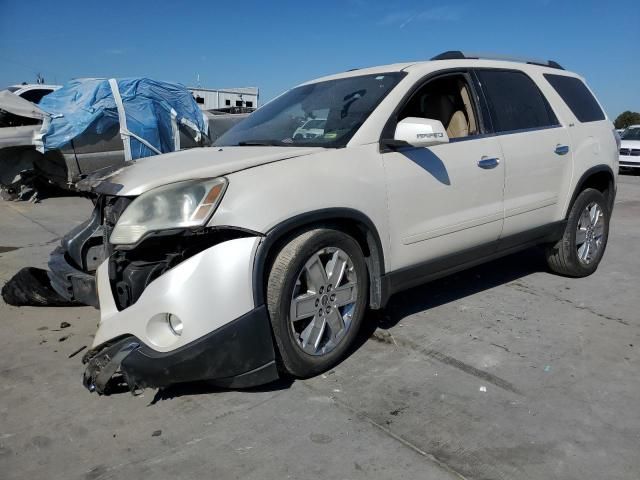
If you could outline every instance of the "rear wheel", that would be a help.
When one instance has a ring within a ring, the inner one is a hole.
[[[594,189],[585,189],[577,197],[571,209],[563,236],[555,245],[547,248],[547,262],[551,270],[561,274],[576,277],[588,276],[596,270],[601,260],[605,250],[608,238],[610,214],[607,201],[602,193]]]
[[[342,232],[327,228],[317,228],[303,233],[291,239],[281,250],[275,259],[269,275],[267,289],[267,305],[279,354],[280,369],[297,377],[307,377],[315,375],[329,368],[342,358],[357,335],[366,307],[368,287],[367,269],[361,248],[355,240]]]

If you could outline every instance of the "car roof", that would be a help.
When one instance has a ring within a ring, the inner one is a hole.
[[[10,88],[15,88],[19,90],[28,89],[38,88],[43,89],[48,89],[55,90],[61,88],[61,86],[59,85],[47,84],[18,84],[14,85],[11,85]]]
[[[335,74],[322,77],[303,83],[303,85],[325,81],[368,75],[398,72],[403,72],[416,73],[429,70],[435,71],[453,68],[493,68],[512,69],[524,71],[551,73],[555,75],[562,75],[575,77],[579,77],[578,75],[569,71],[556,67],[523,61],[504,59],[488,59],[467,58],[459,59],[428,60],[398,63],[351,70]]]

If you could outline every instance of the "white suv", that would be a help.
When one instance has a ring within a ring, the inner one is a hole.
[[[627,170],[636,171],[640,170],[640,125],[631,125],[621,133],[621,143],[619,151],[619,165],[621,170]]]
[[[312,377],[338,362],[352,344],[368,308],[381,309],[395,292],[536,244],[544,245],[550,269],[561,274],[579,277],[594,273],[604,253],[616,186],[618,148],[613,126],[582,79],[553,62],[501,61],[448,52],[426,62],[397,64],[347,72],[303,84],[274,99],[223,135],[214,146],[143,159],[98,183],[97,221],[101,221],[108,241],[108,258],[97,270],[97,281],[101,318],[92,349],[86,356],[85,386],[102,393],[114,383],[125,381],[132,389],[210,378],[220,385],[242,387],[269,382],[281,375]],[[321,135],[314,138],[294,138],[302,118],[327,118]]]

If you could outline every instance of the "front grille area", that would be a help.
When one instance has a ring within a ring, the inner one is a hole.
[[[621,148],[619,152],[621,156],[640,156],[640,149],[625,148]]]

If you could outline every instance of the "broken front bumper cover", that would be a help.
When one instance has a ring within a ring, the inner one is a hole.
[[[87,389],[102,394],[108,394],[125,384],[131,392],[145,388],[164,387],[178,383],[206,380],[216,385],[229,388],[245,388],[269,383],[279,378],[276,366],[268,315],[265,305],[254,309],[241,317],[190,343],[170,352],[159,352],[146,345],[135,336],[129,335],[94,348],[83,357],[83,363],[87,364],[82,381]]]
[[[96,289],[95,276],[80,270],[71,265],[65,256],[65,250],[59,245],[50,255],[48,263],[49,269],[48,275],[53,289],[63,298],[69,301],[73,301],[98,308],[98,301]]]

